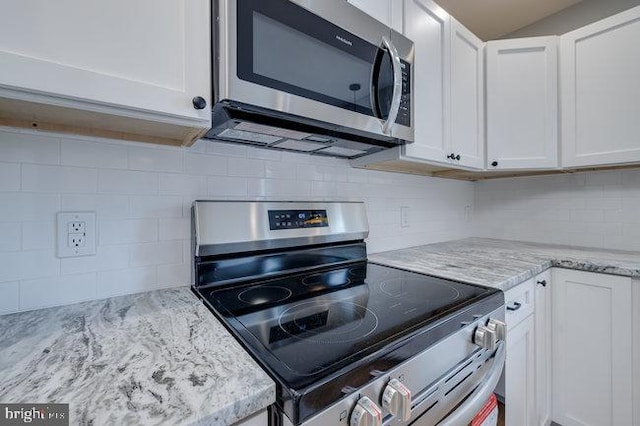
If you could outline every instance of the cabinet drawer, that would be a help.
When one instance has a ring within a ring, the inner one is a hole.
[[[533,313],[534,307],[534,286],[535,278],[532,278],[505,292],[506,314],[505,318],[508,329],[511,329],[521,322],[531,314]]]

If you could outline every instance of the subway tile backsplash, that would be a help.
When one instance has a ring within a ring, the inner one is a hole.
[[[260,199],[353,200],[366,202],[370,225],[369,252],[375,252],[473,236],[471,218],[465,218],[465,207],[474,203],[474,183],[463,182],[350,168],[346,160],[280,152],[202,140],[190,148],[184,149],[9,129],[0,129],[0,313],[7,313],[174,286],[184,286],[190,284],[189,209],[193,199]],[[96,256],[60,259],[55,256],[55,215],[57,211],[97,211],[98,244]],[[409,206],[409,227],[400,227],[400,209]]]
[[[589,172],[561,175],[492,180],[475,183],[475,194],[474,235],[480,237],[486,237],[626,250],[640,250],[640,169]]]

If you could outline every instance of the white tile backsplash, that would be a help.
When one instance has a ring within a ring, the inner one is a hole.
[[[55,222],[51,221],[39,221],[35,222],[22,222],[22,250],[32,250],[55,249],[55,237],[56,231]]]
[[[21,248],[21,224],[18,222],[8,222],[4,223],[0,223],[0,252],[5,251],[19,251]]]
[[[152,267],[132,268],[114,271],[97,272],[97,297],[100,298],[110,297],[124,294],[141,292],[154,290],[160,288],[158,284],[158,274],[157,267],[151,266]],[[175,283],[175,287],[184,283]]]
[[[60,196],[60,209],[63,211],[94,211],[103,219],[107,219],[126,218],[130,217],[129,210],[129,196],[125,195],[89,194],[66,194]]]
[[[100,169],[99,170],[98,192],[106,193],[129,194],[154,194],[158,193],[158,174],[149,172]]]
[[[85,167],[107,168],[126,169],[128,165],[127,146],[102,142],[90,142],[82,140],[64,139],[61,142],[61,165],[67,165]]]
[[[0,282],[0,315],[15,312],[20,310],[19,294],[20,288],[20,284],[17,280],[12,282]]]
[[[6,132],[0,131],[0,161],[20,163],[41,164],[49,164],[56,165],[60,163],[60,137],[53,135],[49,135],[20,132]]]
[[[79,275],[69,275],[33,280],[23,280],[20,284],[20,305],[22,309],[26,310],[44,307],[55,306],[96,299],[96,274],[81,274]]]
[[[65,166],[36,165],[28,164],[22,164],[22,183],[21,187],[23,192],[42,192],[65,193],[95,193],[97,189],[97,169]]]
[[[129,168],[133,170],[163,171],[172,172],[179,172],[183,171],[183,154],[181,150],[177,149],[157,147],[129,147]]]
[[[61,259],[61,275],[114,270],[121,269],[125,269],[129,267],[129,254],[130,246],[126,245],[115,245],[109,246],[106,245],[97,247],[97,254],[94,256],[85,256],[73,258],[65,258]]]
[[[11,192],[20,190],[20,164],[16,163],[8,163],[0,162],[0,192]]]
[[[153,265],[175,264],[183,262],[182,241],[161,241],[130,246],[130,257],[129,266],[133,267]]]
[[[480,237],[500,238],[625,250],[640,250],[640,172],[636,170],[615,170],[613,171],[587,172],[564,175],[489,180],[476,183],[475,189],[474,234]]]
[[[190,206],[194,199],[257,199],[361,200],[365,202],[370,219],[369,251],[374,252],[471,236],[471,223],[464,218],[464,207],[473,205],[474,185],[470,183],[350,168],[347,160],[283,152],[202,140],[185,149],[81,137],[62,136],[24,130],[1,129],[0,134],[0,177],[6,178],[0,185],[0,312],[10,312],[174,286],[188,285],[190,281]],[[55,254],[55,214],[59,211],[97,211],[97,256],[58,259]],[[410,206],[410,228],[400,228],[400,206]]]
[[[130,198],[130,213],[132,218],[155,218],[178,217],[182,217],[183,210],[182,207],[182,197],[176,196],[136,196]]]
[[[127,244],[149,242],[156,241],[158,236],[158,223],[157,219],[129,219],[125,220],[99,220],[98,231],[98,245]]]

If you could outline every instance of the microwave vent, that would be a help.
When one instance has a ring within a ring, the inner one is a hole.
[[[260,144],[264,145],[273,143],[282,139],[283,138],[266,134],[252,132],[243,130],[231,129],[226,129],[220,133],[220,137],[227,139],[242,141],[249,141]]]
[[[273,147],[293,150],[305,152],[309,152],[317,150],[326,147],[326,145],[321,143],[306,141],[302,141],[289,139],[280,143],[273,145]]]
[[[241,122],[234,127],[237,130],[241,130],[265,134],[274,136],[278,136],[278,140],[283,138],[290,139],[295,139],[299,140],[307,138],[313,136],[312,134],[288,129],[284,129],[280,128],[256,123],[246,122]]]

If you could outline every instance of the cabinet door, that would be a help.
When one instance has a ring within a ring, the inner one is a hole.
[[[63,3],[44,0],[11,0],[4,3],[0,19],[0,96],[61,106],[182,125],[210,127],[210,108],[196,110],[191,100],[198,95],[211,104],[210,29],[210,2],[206,0],[113,0],[101,2],[77,0],[68,0]]]
[[[451,18],[451,139],[450,143],[451,151],[457,155],[453,163],[473,168],[482,169],[484,165],[484,61],[483,51],[484,43],[455,19]],[[456,160],[459,154],[461,160]]]
[[[350,3],[362,10],[374,18],[399,32],[402,32],[402,2],[397,0],[346,0]]]
[[[534,292],[535,306],[535,369],[536,375],[535,379],[536,397],[536,425],[545,425],[549,423],[551,414],[551,287],[552,283],[551,278],[551,271],[547,270],[535,278],[535,288]]]
[[[640,145],[637,138],[640,133],[640,103],[640,85],[638,81],[640,69],[640,6],[561,36],[562,125],[563,166],[567,167],[636,162],[640,161]]]
[[[414,116],[415,142],[402,147],[404,155],[412,159],[445,162],[448,152],[444,143],[449,140],[449,127],[448,123],[450,75],[450,17],[442,8],[429,0],[404,0],[404,35],[414,41],[415,54],[413,67],[414,71]]]
[[[531,426],[535,425],[535,337],[534,316],[530,315],[507,333],[507,349],[504,374],[505,398],[505,425]]]
[[[632,425],[632,317],[631,278],[560,269],[553,269],[552,318],[553,420],[565,426],[585,426]]]
[[[538,37],[534,38],[493,41],[487,42],[487,169],[521,169],[554,168],[558,166],[558,94],[557,37]]]

